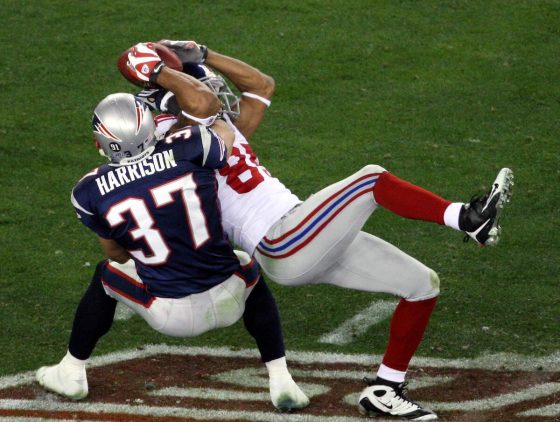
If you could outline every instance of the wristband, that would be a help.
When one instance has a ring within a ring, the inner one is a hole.
[[[251,93],[247,92],[243,92],[242,95],[243,96],[244,96],[255,99],[263,103],[266,107],[270,107],[271,103],[272,102],[268,99],[263,97],[256,94]]]
[[[182,115],[189,119],[190,119],[201,125],[205,126],[209,126],[213,124],[217,118],[218,116],[219,115],[215,115],[204,118],[199,118],[189,114],[184,111],[181,111]]]
[[[156,82],[159,75],[165,66],[165,64],[162,59],[162,61],[160,63],[156,64],[156,65],[151,73],[149,78],[149,82],[152,84],[157,84],[157,82]]]

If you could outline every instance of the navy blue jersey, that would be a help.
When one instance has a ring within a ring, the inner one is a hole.
[[[82,178],[72,192],[72,202],[82,223],[103,238],[114,240],[124,247],[134,258],[138,274],[152,294],[161,297],[179,297],[204,291],[221,282],[239,270],[240,264],[223,232],[217,193],[216,169],[224,165],[226,158],[226,149],[222,140],[209,129],[201,126],[193,126],[174,133],[158,143],[149,157],[137,163],[119,166],[107,164],[96,169]]]

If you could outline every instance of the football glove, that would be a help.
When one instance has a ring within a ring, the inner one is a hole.
[[[179,41],[165,40],[161,40],[157,42],[173,50],[184,64],[186,63],[201,64],[205,62],[208,54],[208,48],[204,45],[198,44],[194,41]]]
[[[132,77],[147,86],[155,85],[157,77],[165,65],[164,63],[155,50],[154,44],[150,42],[146,43],[139,43],[134,46],[128,54],[127,68]]]

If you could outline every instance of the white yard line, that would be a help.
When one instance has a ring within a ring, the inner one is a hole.
[[[113,413],[162,417],[180,417],[204,420],[239,420],[279,422],[363,422],[363,418],[335,416],[331,417],[327,416],[299,415],[274,412],[215,410],[182,407],[160,406],[129,405],[102,403],[79,403],[45,400],[17,400],[7,399],[0,401],[0,409],[24,409],[40,411],[62,411],[100,413]]]
[[[454,359],[419,357],[414,357],[410,365],[421,367],[454,368],[460,369],[515,370],[554,372],[560,371],[560,351],[547,356],[537,357],[506,353],[488,354],[476,358]],[[204,355],[214,357],[251,358],[259,359],[258,351],[254,349],[231,349],[224,347],[217,348],[201,347],[172,346],[162,344],[158,345],[147,345],[140,348],[116,352],[92,358],[88,365],[89,368],[99,367],[133,359],[137,359],[164,354],[187,356],[195,356]],[[302,363],[346,363],[366,366],[379,364],[382,355],[353,354],[295,351],[287,351],[287,362]],[[35,370],[12,375],[0,377],[0,389],[29,384],[35,381]],[[57,362],[45,362],[45,364],[53,364]]]
[[[0,399],[0,409],[39,411],[62,411],[142,415],[188,417],[203,420],[231,420],[240,419],[252,421],[288,422],[336,422],[346,422],[363,421],[362,417],[318,416],[299,414],[280,414],[275,412],[212,410],[174,406],[147,406],[140,401],[136,404],[121,404],[82,402],[78,403],[61,400],[55,395],[48,395],[45,399],[23,400]],[[250,366],[213,375],[212,379],[231,384],[231,388],[187,388],[169,387],[150,393],[158,396],[199,398],[204,399],[269,401],[266,369]],[[379,362],[382,356],[315,352],[288,352],[288,362],[306,364],[354,364],[358,367],[354,370],[310,369],[293,368],[294,376],[317,380],[312,383],[299,383],[310,397],[326,393],[332,388],[321,383],[326,379],[357,379]],[[560,371],[560,352],[544,357],[532,357],[509,354],[486,355],[473,359],[449,359],[415,358],[412,364],[425,367],[500,370],[527,370]],[[258,361],[258,352],[253,349],[231,350],[227,348],[190,347],[159,345],[148,345],[138,349],[117,352],[93,358],[89,367],[98,367],[134,359],[140,359],[160,355],[201,356],[232,358],[250,358]],[[547,382],[509,393],[487,396],[482,399],[456,402],[433,402],[426,405],[437,411],[462,411],[493,410],[514,404],[548,396],[560,392],[560,382]],[[34,383],[34,371],[0,378],[0,389]],[[560,414],[560,405],[554,404],[521,412],[520,416],[538,416],[555,417]],[[411,385],[411,389],[453,381],[448,377],[416,376]],[[10,418],[0,417],[0,421],[35,422],[39,418],[10,416]],[[357,400],[357,392],[340,399],[349,406]],[[240,385],[247,387],[258,387],[262,390],[250,393],[236,389]]]
[[[391,316],[397,304],[395,301],[374,301],[365,309],[343,323],[334,330],[320,337],[318,341],[321,343],[343,345],[351,343],[355,338],[365,334],[370,327],[386,319]]]
[[[529,410],[521,412],[516,415],[520,416],[527,417],[533,416],[550,417],[560,417],[560,403],[558,403],[538,408]]]
[[[524,401],[529,400],[534,400],[538,398],[545,397],[560,392],[560,383],[551,382],[537,385],[519,391],[493,396],[488,396],[483,399],[477,400],[471,400],[456,402],[434,402],[426,403],[426,407],[436,409],[439,411],[467,411],[488,410],[497,409]]]

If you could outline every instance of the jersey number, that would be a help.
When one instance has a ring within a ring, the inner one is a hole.
[[[264,177],[271,175],[261,166],[259,166],[257,159],[249,144],[238,144],[232,148],[232,153],[227,165],[223,167],[219,170],[219,174],[226,177],[226,182],[232,189],[241,194],[249,192],[262,182],[264,181]],[[233,163],[231,157],[235,157],[237,161]]]
[[[151,252],[148,256],[141,249],[129,251],[132,256],[147,265],[160,265],[166,262],[171,252],[159,229],[155,226],[155,222],[144,199],[131,197],[111,207],[105,217],[112,228],[126,222],[123,214],[130,213],[137,227],[129,231],[130,236],[135,240],[143,238]],[[197,186],[192,174],[187,174],[167,183],[151,189],[150,192],[158,209],[174,202],[173,193],[180,192],[185,210],[187,224],[189,228],[194,247],[198,248],[210,238],[207,226],[206,218],[202,210],[200,200],[196,193]]]

